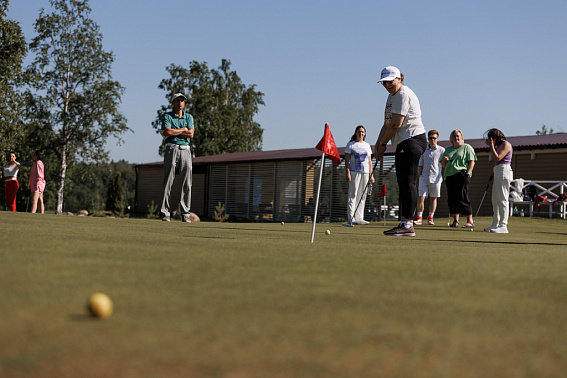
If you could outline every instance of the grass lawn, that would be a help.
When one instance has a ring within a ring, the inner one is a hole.
[[[447,228],[445,218],[439,218],[436,226],[418,226],[416,238],[385,237],[383,223],[346,228],[338,224],[317,224],[314,244],[310,244],[311,224],[247,223],[186,223],[141,219],[113,219],[0,212],[0,377],[538,377],[560,377],[567,371],[567,221],[557,219],[511,218],[509,235],[481,232],[491,219],[479,217],[477,231]],[[102,321],[88,316],[85,302],[93,292],[106,292],[114,301],[114,315]]]

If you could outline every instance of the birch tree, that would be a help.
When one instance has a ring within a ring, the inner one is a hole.
[[[105,144],[109,136],[114,136],[121,142],[120,135],[128,130],[125,117],[118,111],[124,89],[118,82],[112,79],[111,68],[114,58],[113,53],[103,50],[101,28],[89,17],[91,10],[87,0],[50,0],[52,11],[49,13],[42,9],[34,25],[37,35],[30,44],[30,51],[36,54],[28,69],[34,94],[28,97],[30,108],[41,109],[43,127],[39,129],[43,140],[48,140],[52,148],[56,151],[59,161],[59,171],[56,186],[55,212],[60,215],[63,210],[63,200],[65,179],[68,166],[78,159],[99,161],[108,159],[108,153],[105,149]]]

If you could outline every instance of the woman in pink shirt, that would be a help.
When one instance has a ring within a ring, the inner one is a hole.
[[[43,162],[44,156],[42,151],[36,150],[33,155],[35,162],[32,167],[30,173],[28,188],[32,191],[32,204],[31,213],[36,213],[39,204],[39,212],[43,214],[44,210],[43,194],[46,184],[44,172],[44,166]]]

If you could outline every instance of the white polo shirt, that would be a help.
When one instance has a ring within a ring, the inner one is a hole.
[[[435,183],[442,182],[442,170],[441,161],[445,152],[445,148],[438,145],[432,149],[428,143],[426,150],[420,158],[418,166],[422,167],[422,173],[420,177],[420,182]]]

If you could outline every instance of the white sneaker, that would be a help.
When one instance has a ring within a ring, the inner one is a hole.
[[[363,220],[359,220],[357,223],[357,224],[362,225],[368,225],[370,222]]]
[[[492,232],[490,231],[497,228],[497,226],[494,226],[492,225],[484,229],[484,231],[488,232]]]
[[[502,226],[495,228],[489,231],[491,232],[494,233],[503,233],[505,234],[509,233],[507,227],[505,226]]]

